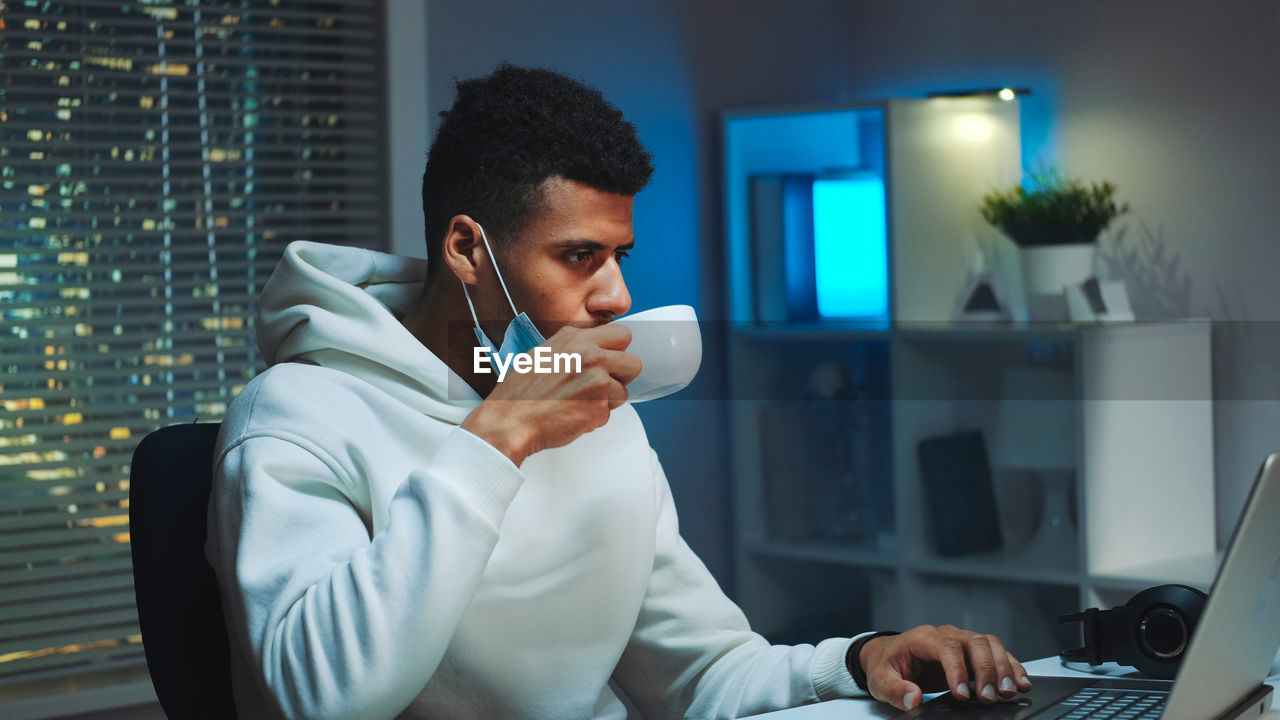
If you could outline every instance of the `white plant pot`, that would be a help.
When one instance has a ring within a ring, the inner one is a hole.
[[[1094,275],[1094,261],[1096,253],[1096,243],[1083,244],[1055,245],[1036,247],[1024,247],[1019,250],[1025,292],[1029,296],[1042,295],[1062,296],[1067,285],[1080,284]]]

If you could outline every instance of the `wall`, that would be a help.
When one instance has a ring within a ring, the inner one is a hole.
[[[1029,85],[1035,94],[1023,101],[1024,164],[1035,168],[1058,164],[1067,174],[1114,181],[1133,208],[1110,269],[1127,281],[1140,317],[1208,317],[1214,319],[1214,380],[1219,539],[1226,542],[1257,468],[1266,454],[1280,450],[1280,392],[1274,351],[1279,349],[1280,289],[1273,272],[1280,266],[1280,147],[1274,127],[1280,112],[1280,5],[1273,0],[1239,0],[1225,4],[1188,0],[1093,0],[1064,3],[1027,3],[1010,0],[971,0],[943,3],[922,0],[855,0],[848,5],[847,77],[855,97],[918,96],[929,90],[1008,85]]]
[[[426,20],[426,4],[421,0],[386,0],[387,81],[388,93],[388,132],[391,139],[388,156],[391,191],[391,229],[390,250],[395,254],[425,257],[424,220],[421,209],[421,179],[427,151],[427,61],[423,30]]]

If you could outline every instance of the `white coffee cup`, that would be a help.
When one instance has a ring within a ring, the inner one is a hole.
[[[626,351],[638,356],[642,362],[642,370],[639,376],[627,386],[630,402],[635,403],[660,398],[683,389],[695,378],[701,363],[702,345],[696,314],[693,308],[687,305],[672,305],[651,309],[619,318],[613,321],[631,328],[633,338]]]

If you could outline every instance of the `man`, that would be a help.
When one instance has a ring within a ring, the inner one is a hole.
[[[1024,671],[993,636],[926,626],[897,635],[833,638],[817,645],[771,646],[756,633],[680,537],[667,482],[625,389],[641,370],[626,328],[609,322],[631,307],[620,264],[633,245],[632,201],[653,170],[632,126],[599,93],[552,72],[503,66],[488,77],[460,83],[431,150],[423,181],[429,263],[360,250],[305,243],[292,244],[260,297],[259,340],[269,365],[232,404],[219,439],[208,554],[219,576],[232,644],[236,701],[243,717],[389,718],[626,717],[622,693],[647,717],[734,717],[865,692],[904,708],[918,705],[923,690],[967,691],[971,674],[981,702],[1029,688]],[[475,372],[477,343],[507,352],[508,331],[581,358],[581,372],[497,375]]]

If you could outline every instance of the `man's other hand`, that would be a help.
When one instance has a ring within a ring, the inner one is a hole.
[[[1004,647],[998,637],[964,630],[949,625],[939,627],[923,625],[898,635],[882,636],[868,641],[861,649],[859,660],[866,675],[868,688],[873,697],[889,703],[902,710],[908,710],[920,705],[924,693],[950,690],[958,699],[989,703],[1031,690],[1031,684],[1023,667]],[[973,680],[973,692],[968,684]]]
[[[575,353],[581,357],[581,372],[529,373],[510,373],[464,421],[461,426],[494,446],[519,466],[527,456],[541,450],[567,445],[581,435],[602,426],[608,421],[611,411],[626,402],[628,394],[625,386],[639,375],[642,363],[638,357],[625,351],[632,339],[631,330],[623,325],[611,323],[589,328],[563,327],[544,343],[555,353]]]

